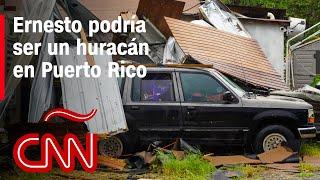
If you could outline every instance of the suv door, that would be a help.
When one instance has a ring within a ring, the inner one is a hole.
[[[187,140],[198,142],[205,144],[213,144],[220,145],[226,143],[242,143],[243,129],[241,126],[241,122],[246,114],[242,111],[242,107],[241,103],[233,93],[232,95],[235,101],[231,102],[224,101],[224,94],[232,92],[216,78],[212,74],[204,72],[187,71],[183,72],[177,73],[179,89],[181,94],[181,101],[183,118],[182,137]]]
[[[130,122],[132,125],[129,124],[129,130],[133,125],[141,140],[150,143],[151,141],[162,140],[171,140],[176,137],[180,136],[182,119],[181,109],[179,97],[177,90],[176,75],[175,77],[174,71],[160,72],[153,72],[148,70],[146,77],[142,79],[137,77],[129,80],[129,86],[131,90],[127,94],[127,101],[124,107]]]

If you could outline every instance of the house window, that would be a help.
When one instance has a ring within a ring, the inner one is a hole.
[[[137,77],[133,79],[132,98],[133,101],[141,101],[158,102],[162,102],[175,101],[174,94],[172,77],[171,73],[149,73],[142,79],[141,79]]]

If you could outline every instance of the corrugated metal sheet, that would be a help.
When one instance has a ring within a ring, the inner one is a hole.
[[[115,19],[121,14],[119,13],[129,11],[135,13],[136,13],[139,3],[140,0],[79,0],[80,4],[81,3],[98,17],[99,19],[104,20],[110,20],[110,21]],[[192,7],[199,3],[199,0],[178,0],[186,3],[184,9],[184,13],[189,14],[195,14],[199,12],[198,7],[190,9]]]
[[[46,78],[42,77],[42,63],[44,62],[48,62],[52,63],[54,56],[50,56],[47,52],[48,52],[48,43],[54,43],[55,39],[54,37],[54,33],[46,33],[44,36],[42,43],[43,45],[41,49],[40,55],[38,59],[38,64],[37,66],[35,78],[33,80],[30,95],[29,107],[28,120],[29,123],[38,123],[40,120],[44,112],[48,110],[53,103],[53,73],[47,73],[47,74]]]
[[[109,78],[108,75],[108,62],[112,62],[111,56],[104,56],[100,55],[94,57],[96,64],[101,67],[102,73],[100,78],[85,78],[83,73],[80,78],[62,78],[61,80],[62,92],[64,108],[66,108],[81,113],[87,114],[93,109],[98,109],[98,111],[94,118],[86,123],[89,131],[93,133],[113,135],[127,130],[127,126],[126,122],[119,89],[117,81],[115,77]],[[86,56],[76,54],[76,48],[70,48],[70,55],[56,56],[58,65],[83,65],[86,60]]]
[[[5,110],[9,103],[11,98],[13,97],[14,91],[20,83],[21,79],[15,78],[13,75],[13,67],[16,65],[20,65],[22,66],[27,65],[31,62],[33,55],[28,56],[26,55],[23,55],[19,56],[14,56],[11,66],[9,70],[9,75],[7,79],[6,87],[5,92],[6,90],[6,100],[2,102],[1,103],[0,110],[1,112],[0,119],[3,117]],[[32,20],[38,20],[45,21],[49,19],[51,15],[56,2],[55,0],[35,0],[31,10],[27,18],[25,19]],[[20,37],[19,42],[23,44],[27,42],[32,43],[32,44],[40,42],[41,38],[43,37],[43,33],[32,33],[32,29],[31,28],[29,33],[23,33]]]
[[[279,74],[275,71],[264,55],[257,42],[251,39],[220,31],[213,28],[203,27],[179,20],[165,17],[166,21],[173,35],[176,39],[178,43],[185,53],[190,55],[201,63],[208,64],[213,64],[215,68],[225,73],[243,80],[247,82],[261,87],[265,87],[275,89],[287,89],[283,80]]]

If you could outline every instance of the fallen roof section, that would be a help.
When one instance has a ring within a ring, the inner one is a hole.
[[[172,18],[165,17],[166,22],[172,34],[182,49],[184,53],[190,56],[200,63],[205,64],[212,64],[218,70],[231,76],[236,77],[249,83],[258,86],[273,89],[288,89],[285,85],[284,81],[271,65],[263,53],[257,42],[253,39],[247,38],[217,30],[214,28],[204,27]]]

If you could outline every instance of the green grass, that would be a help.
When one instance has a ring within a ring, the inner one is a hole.
[[[241,172],[239,173],[242,175],[240,179],[254,178],[258,178],[260,175],[262,173],[267,169],[261,166],[255,166],[246,164],[244,165],[238,165],[231,168],[229,170]]]
[[[157,156],[162,163],[162,167],[161,167],[163,179],[177,180],[181,180],[183,179],[187,180],[191,180],[195,179],[200,180],[210,179],[210,175],[215,171],[215,167],[213,165],[202,158],[202,155],[198,154],[187,154],[185,158],[182,160],[178,160],[171,154],[165,154],[161,152],[159,152]]]
[[[301,155],[307,156],[320,157],[320,143],[305,143],[301,145],[301,149],[300,151]]]
[[[318,166],[312,165],[314,164],[304,163],[300,163],[299,166],[300,173],[299,176],[302,177],[310,177],[314,176],[314,173],[318,171],[320,171],[320,167]]]

